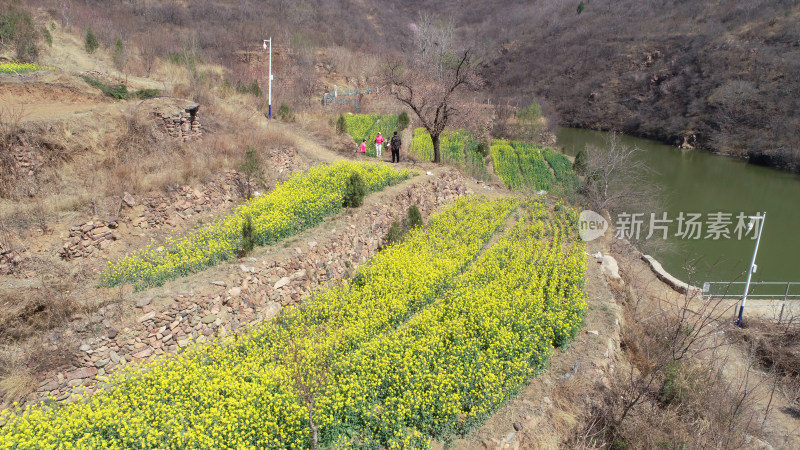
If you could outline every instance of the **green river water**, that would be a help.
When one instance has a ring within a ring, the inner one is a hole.
[[[752,281],[800,282],[800,176],[764,167],[751,165],[737,159],[715,155],[701,150],[684,150],[645,139],[624,136],[621,140],[623,144],[638,147],[644,151],[639,154],[655,172],[651,177],[653,182],[662,187],[664,197],[657,211],[645,211],[641,237],[647,236],[652,212],[660,219],[665,211],[672,222],[663,224],[668,227],[668,246],[652,253],[668,272],[681,279],[698,285],[705,281],[744,281],[756,241],[752,239],[753,233],[739,240],[735,232],[738,214],[753,215],[761,210],[767,212],[756,262],[757,268]],[[578,150],[588,144],[602,146],[606,141],[608,133],[562,127],[557,133],[558,145],[568,154],[574,156]],[[700,239],[688,239],[675,236],[678,231],[678,218],[680,213],[701,213],[702,235]],[[708,233],[709,215],[717,212],[730,213],[730,225],[720,225],[721,229],[729,229],[730,238],[710,239]],[[695,267],[694,275],[688,274],[684,267],[688,262]],[[662,239],[663,232],[658,231],[651,239]]]

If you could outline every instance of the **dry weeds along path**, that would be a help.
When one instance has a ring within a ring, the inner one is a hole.
[[[707,301],[696,295],[688,298],[660,280],[641,257],[641,253],[628,244],[614,246],[613,252],[619,261],[621,269],[628,272],[627,276],[646,297],[639,307],[644,308],[645,314],[663,314],[667,311],[674,313],[685,305],[691,313],[712,316],[723,324],[710,323],[709,326],[721,329],[717,334],[720,345],[697,356],[696,361],[709,366],[722,360],[723,380],[734,390],[738,390],[744,406],[752,416],[760,435],[773,449],[800,449],[800,418],[796,413],[796,408],[779,387],[773,390],[775,377],[760,366],[752,352],[742,341],[731,333],[731,327],[735,322],[737,304],[726,300],[715,300]],[[763,448],[756,439],[747,445],[754,448]],[[716,303],[718,311],[710,310]],[[758,315],[755,310],[749,314]]]

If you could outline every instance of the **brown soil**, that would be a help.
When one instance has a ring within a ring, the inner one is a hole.
[[[0,85],[0,104],[3,104],[5,109],[11,112],[18,112],[23,122],[30,121],[52,120],[65,117],[76,112],[87,111],[102,105],[107,105],[109,102],[98,96],[79,92],[73,88],[44,84],[27,84],[5,83]]]

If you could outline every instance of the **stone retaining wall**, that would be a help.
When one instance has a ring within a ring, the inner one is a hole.
[[[167,225],[174,228],[190,216],[196,214],[221,208],[233,203],[239,196],[236,185],[240,175],[235,171],[230,171],[220,176],[218,180],[216,180],[195,188],[184,186],[174,189],[167,195],[159,193],[154,193],[143,197],[138,200],[132,195],[125,203],[130,209],[130,225],[143,229],[159,229],[163,226]]]
[[[21,145],[12,148],[11,153],[15,161],[12,175],[16,174],[18,176],[32,176],[41,169],[43,162],[41,154],[23,140],[21,140]]]
[[[147,361],[160,355],[173,353],[195,342],[201,342],[236,331],[249,324],[254,324],[277,315],[282,308],[296,305],[311,292],[328,284],[348,277],[378,251],[393,220],[404,217],[409,206],[417,205],[424,217],[460,196],[469,193],[459,172],[451,169],[438,176],[429,176],[403,189],[384,203],[364,207],[342,216],[342,224],[318,240],[308,240],[294,244],[287,256],[278,260],[243,258],[238,265],[231,265],[227,278],[210,282],[215,293],[203,295],[185,293],[174,295],[172,303],[165,308],[156,309],[149,298],[140,299],[135,305],[123,305],[124,310],[137,316],[136,324],[125,326],[115,324],[109,309],[104,324],[104,335],[85,340],[80,347],[79,364],[47,375],[40,380],[39,389],[27,399],[33,401],[54,397],[59,401],[70,401],[72,394],[91,394],[97,389],[96,382],[104,380],[107,374],[120,366]]]
[[[185,186],[177,187],[168,193],[153,193],[139,198],[126,192],[121,199],[122,205],[127,208],[121,211],[124,218],[113,218],[102,221],[96,218],[72,227],[69,236],[58,253],[64,259],[101,256],[101,252],[107,248],[110,243],[124,237],[126,233],[119,230],[118,225],[124,224],[139,230],[152,229],[160,229],[166,226],[175,228],[192,215],[213,211],[220,211],[232,205],[241,196],[240,185],[244,182],[242,175],[234,169],[218,176],[218,179],[196,187]],[[295,149],[289,148],[282,148],[270,151],[266,164],[279,176],[287,177],[298,168]],[[0,273],[10,269],[13,258],[9,249],[7,253],[0,247]],[[93,229],[107,227],[113,229],[114,233],[110,235],[94,234]],[[252,191],[256,190],[257,186],[252,185]]]
[[[674,290],[685,295],[696,296],[700,296],[702,292],[700,288],[688,284],[676,278],[667,272],[656,259],[649,255],[642,255],[641,257],[649,266],[657,278],[669,286]]]

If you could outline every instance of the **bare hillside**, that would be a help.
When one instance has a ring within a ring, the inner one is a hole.
[[[734,2],[622,1],[586,1],[581,14],[576,11],[577,2],[538,2],[526,12],[529,20],[499,42],[500,50],[487,56],[484,72],[492,90],[512,103],[534,96],[555,106],[563,125],[600,129],[614,129],[679,145],[684,143],[750,159],[756,163],[796,170],[800,167],[800,152],[796,143],[800,120],[797,97],[791,94],[800,82],[800,30],[796,3],[785,1]]]

